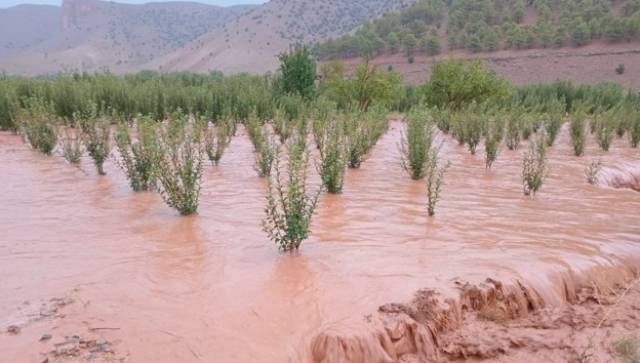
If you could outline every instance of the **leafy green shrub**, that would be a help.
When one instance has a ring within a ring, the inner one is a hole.
[[[63,156],[70,164],[75,165],[80,164],[82,156],[84,152],[84,148],[82,142],[81,137],[76,134],[70,127],[63,127],[64,131],[60,130],[57,137],[59,141]]]
[[[536,140],[531,140],[528,150],[525,151],[523,161],[522,177],[524,188],[524,195],[531,195],[535,196],[536,192],[540,189],[547,175],[547,168],[546,147],[544,139],[544,134]]]
[[[28,108],[18,111],[18,118],[20,133],[23,139],[29,142],[32,148],[37,150],[46,155],[51,155],[55,148],[57,141],[56,122],[52,116],[52,105],[45,104],[42,100],[34,99],[28,100]]]
[[[467,130],[466,121],[467,123],[466,116],[461,112],[451,112],[450,116],[451,134],[458,142],[458,146],[463,146],[467,140]]]
[[[276,149],[273,141],[265,124],[261,131],[260,149],[254,153],[254,169],[257,173],[259,177],[267,177],[270,175],[274,161],[276,156],[275,153]]]
[[[548,118],[547,122],[545,123],[546,139],[548,147],[552,147],[561,129],[563,121],[564,108],[564,104],[558,100],[554,98],[549,105]]]
[[[527,140],[531,137],[530,136],[534,133],[534,128],[535,126],[534,121],[534,116],[528,113],[525,113],[521,115],[520,126],[520,128],[522,139]]]
[[[485,165],[486,169],[491,169],[492,164],[494,163],[497,158],[501,143],[503,139],[504,133],[504,125],[499,116],[498,117],[494,117],[488,120],[485,131]]]
[[[596,185],[597,186],[599,182],[599,175],[602,169],[602,161],[601,157],[596,158],[598,159],[594,159],[590,162],[585,171],[588,183],[592,185]]]
[[[82,118],[76,113],[74,118],[79,124],[83,132],[84,143],[86,146],[87,152],[92,159],[99,175],[106,175],[104,168],[104,162],[108,159],[111,148],[111,142],[110,122],[105,116],[96,114],[95,109],[91,116],[87,118]]]
[[[288,151],[288,158],[286,168],[286,180],[282,173],[282,159],[280,147],[276,147],[275,170],[275,179],[269,178],[269,185],[270,193],[267,197],[266,218],[262,221],[263,231],[267,233],[268,237],[278,245],[279,249],[286,250],[298,249],[301,243],[309,237],[312,217],[316,207],[318,198],[322,191],[322,187],[314,194],[309,193],[307,189],[307,172],[310,156],[310,151],[292,145]]]
[[[198,125],[189,124],[182,119],[173,115],[166,128],[160,128],[159,133],[161,142],[159,152],[160,157],[156,169],[156,173],[158,181],[157,191],[168,206],[175,209],[182,215],[188,215],[196,213],[198,208],[203,168],[204,153],[202,142],[202,131]]]
[[[633,112],[628,105],[621,103],[610,109],[605,112],[605,114],[609,120],[609,121],[615,129],[615,133],[618,138],[622,138],[626,132],[630,129],[631,125],[631,120]],[[595,125],[596,124],[592,123],[592,132],[595,132]]]
[[[408,58],[408,63],[413,64],[415,60],[414,57],[413,53],[412,55],[409,55]]]
[[[318,171],[321,177],[323,185],[329,193],[341,193],[343,188],[345,172],[347,165],[346,150],[342,140],[342,132],[336,121],[326,125],[326,130],[321,141],[318,141],[319,146],[319,157],[320,161],[317,166]]]
[[[570,135],[574,153],[577,157],[583,155],[585,147],[586,139],[586,129],[585,120],[586,116],[585,109],[585,105],[582,103],[577,103],[573,108],[571,116],[570,129]]]
[[[440,199],[440,196],[444,175],[451,165],[450,160],[443,164],[440,163],[439,154],[440,147],[436,148],[432,147],[429,152],[427,167],[427,176],[428,210],[429,216],[435,216],[435,208]]]
[[[246,122],[246,129],[249,137],[253,145],[255,151],[259,151],[262,147],[262,143],[264,142],[262,130],[263,122],[259,118],[255,110],[253,110],[249,115]]]
[[[437,111],[435,118],[436,118],[436,124],[439,130],[446,134],[450,133],[452,122],[452,111],[448,109],[444,108]]]
[[[315,60],[311,55],[309,49],[305,46],[296,43],[287,53],[281,53],[278,57],[281,63],[279,70],[281,77],[278,82],[282,92],[288,94],[290,93],[297,94],[308,100],[312,99],[315,94],[316,66]]]
[[[19,127],[16,117],[20,106],[15,88],[16,88],[12,83],[0,81],[0,130],[5,130],[13,132],[17,132]]]
[[[466,134],[466,142],[471,155],[475,155],[477,147],[481,140],[482,135],[484,132],[484,115],[479,112],[473,112],[479,110],[470,108],[465,113],[466,115],[464,124],[466,129],[465,136]]]
[[[631,335],[617,341],[613,345],[614,351],[621,357],[630,362],[640,359],[640,339],[635,335]]]
[[[369,130],[364,122],[362,122],[361,116],[362,114],[358,112],[345,112],[340,117],[341,122],[345,131],[345,145],[347,149],[348,168],[359,168],[364,160],[365,156],[370,149],[369,140]]]
[[[625,70],[625,65],[623,64],[618,64],[618,65],[615,70],[617,74],[621,75],[624,74]]]
[[[601,115],[597,114],[592,115],[592,123],[594,126],[596,137],[597,142],[600,148],[604,151],[608,151],[612,142],[616,125],[615,121],[612,117],[611,110]]]
[[[516,150],[519,148],[521,139],[520,122],[520,118],[524,111],[520,108],[517,108],[509,114],[507,121],[506,138],[506,144],[509,150]]]
[[[127,124],[121,124],[115,133],[114,138],[119,157],[117,162],[121,170],[123,170],[133,191],[140,191],[154,189],[156,185],[156,168],[160,160],[160,143],[158,138],[156,121],[148,117],[139,116],[136,128],[137,140],[132,140]]]
[[[232,121],[228,119],[223,119],[218,121],[215,127],[206,127],[205,134],[205,150],[208,158],[213,165],[217,165],[221,159],[227,146],[229,145],[231,137],[232,127],[231,125]]]
[[[386,106],[392,103],[398,97],[401,83],[402,83],[402,75],[395,71],[388,72],[381,71],[367,60],[365,63],[357,67],[353,77],[348,78],[346,68],[343,62],[338,60],[325,64],[322,69],[321,86],[326,95],[343,107],[349,109],[353,109],[357,108],[361,111],[366,112],[374,105]]]
[[[640,112],[636,111],[630,115],[630,132],[629,136],[631,147],[636,148],[640,142]]]
[[[474,101],[480,103],[492,98],[500,99],[506,97],[512,89],[509,83],[490,70],[485,70],[482,60],[478,59],[469,64],[464,59],[433,62],[429,82],[424,85],[423,92],[429,105],[437,106],[439,109],[447,107],[456,110],[460,110],[466,105]]]
[[[313,107],[313,112],[312,129],[315,142],[318,149],[322,149],[323,146],[322,143],[324,140],[327,129],[327,125],[333,120],[334,116],[335,106],[328,99],[324,98],[318,98],[315,103]]]
[[[433,124],[429,113],[415,108],[407,115],[407,121],[406,132],[402,133],[401,144],[398,146],[401,154],[401,165],[404,170],[409,173],[411,179],[417,180],[421,179],[425,176],[429,162],[430,151],[433,141]]]

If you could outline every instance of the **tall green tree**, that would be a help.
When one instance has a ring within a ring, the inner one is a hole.
[[[399,40],[398,35],[394,32],[392,32],[388,34],[386,41],[389,48],[392,54],[396,52],[398,50]]]
[[[500,47],[500,37],[496,29],[490,28],[485,38],[485,41],[486,49],[490,51],[495,51],[499,49]]]
[[[548,22],[544,22],[539,25],[538,29],[540,40],[540,42],[544,48],[552,44],[554,36],[554,31],[552,25]]]
[[[322,86],[333,99],[342,104],[347,108],[355,106],[366,113],[372,105],[377,104],[384,106],[388,103],[393,101],[397,95],[402,81],[402,75],[395,71],[381,71],[367,60],[365,63],[357,67],[354,76],[348,78],[344,63],[339,60],[325,64],[322,69],[323,80]]]
[[[315,81],[317,77],[316,70],[316,63],[307,47],[302,45],[296,44],[286,53],[282,53],[278,56],[281,63],[279,70],[281,74],[280,81],[281,90],[287,93],[291,93],[298,94],[306,99],[312,99],[315,94]]]
[[[480,103],[491,98],[505,98],[509,93],[511,88],[508,82],[498,76],[493,72],[484,68],[482,60],[478,59],[469,64],[464,60],[435,61],[432,67],[429,81],[423,86],[422,90],[428,104],[441,108],[450,108],[454,110],[460,110],[466,105],[472,102]]]
[[[604,33],[605,38],[610,42],[617,42],[621,40],[624,34],[624,21],[621,19],[614,19],[608,23],[605,28]]]
[[[521,26],[516,26],[507,36],[507,41],[510,46],[514,47],[519,50],[525,43],[525,31],[523,27]]]
[[[586,22],[582,18],[578,18],[573,22],[572,22],[570,35],[572,42],[578,45],[584,45],[588,43],[591,38],[591,33],[589,28]]]
[[[411,25],[411,30],[415,37],[419,37],[424,33],[427,31],[427,27],[423,20],[415,19]]]
[[[425,51],[432,55],[434,55],[440,52],[441,48],[441,46],[439,38],[435,36],[430,36],[426,38],[424,38],[426,41]]]
[[[413,34],[408,34],[404,39],[404,47],[407,52],[407,55],[412,55],[418,43],[418,42],[416,38]]]
[[[454,28],[449,28],[448,31],[447,43],[449,47],[450,51],[451,50],[455,49],[458,45],[458,38],[459,34],[457,30]]]
[[[482,43],[479,36],[476,34],[471,34],[467,39],[467,45],[466,43],[467,48],[473,52],[477,52],[482,51],[483,47],[482,48]]]
[[[537,39],[537,35],[534,27],[529,25],[528,25],[526,26],[525,27],[525,38],[524,43],[527,48],[532,48],[536,43]]]
[[[556,29],[554,37],[554,44],[559,47],[563,46],[566,40],[566,33],[565,28],[561,26],[557,28]]]
[[[600,19],[595,17],[591,19],[590,19],[588,23],[588,25],[591,35],[591,39],[600,37],[602,34],[602,23]]]

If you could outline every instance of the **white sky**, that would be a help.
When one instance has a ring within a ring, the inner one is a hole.
[[[150,2],[160,2],[175,1],[179,2],[184,1],[197,2],[220,6],[228,6],[240,4],[262,4],[267,2],[267,0],[115,0],[115,2],[121,3],[138,4]],[[21,4],[43,4],[60,6],[63,0],[0,0],[0,8],[6,8]]]

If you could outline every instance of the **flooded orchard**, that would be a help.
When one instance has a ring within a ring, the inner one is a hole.
[[[412,329],[413,341],[401,348],[402,333],[379,327],[400,318],[401,303],[410,303],[417,291],[427,288],[450,303],[450,319],[478,308],[469,292],[481,290],[490,281],[503,287],[505,311],[514,318],[528,319],[534,310],[560,308],[568,303],[579,303],[586,288],[604,296],[616,291],[618,284],[628,283],[640,266],[639,192],[640,154],[624,139],[616,139],[610,151],[604,154],[600,188],[587,183],[584,169],[599,152],[592,139],[584,158],[573,157],[566,127],[549,153],[550,176],[536,197],[522,196],[522,151],[502,150],[491,171],[485,169],[482,151],[472,156],[454,140],[441,134],[436,138],[444,140],[440,157],[451,162],[435,218],[427,217],[425,181],[413,181],[401,170],[398,149],[402,124],[394,121],[359,170],[348,169],[343,194],[321,195],[310,238],[297,253],[281,253],[261,230],[268,189],[264,180],[255,176],[251,143],[241,128],[218,166],[206,165],[198,214],[187,218],[166,207],[155,192],[132,193],[125,177],[112,161],[104,165],[108,176],[98,176],[85,158],[82,171],[65,163],[61,157],[46,157],[30,149],[16,136],[0,132],[0,362],[40,362],[57,338],[91,331],[119,344],[112,361],[171,363],[208,362],[361,362],[449,360],[476,356],[490,358],[541,340],[534,334],[495,353],[448,345],[431,326],[429,337],[420,340],[416,324],[398,325],[399,330]],[[51,319],[42,312],[41,303],[60,296],[71,296],[74,302]],[[514,337],[527,332],[514,329],[512,334],[483,328],[488,340],[501,341],[490,332]],[[622,318],[628,331],[640,329],[640,321]],[[22,326],[20,334],[4,333],[6,325]],[[519,356],[517,362],[539,361],[534,354]],[[54,335],[52,342],[37,342],[45,332]],[[445,353],[428,354],[432,344],[444,349]],[[557,330],[544,333],[552,340]],[[313,184],[316,188],[319,178],[313,173]],[[81,360],[66,356],[62,362]]]

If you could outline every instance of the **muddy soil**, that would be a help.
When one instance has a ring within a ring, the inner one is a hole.
[[[628,334],[638,332],[640,291],[633,282],[640,266],[640,193],[632,189],[640,174],[640,155],[625,139],[616,139],[610,151],[602,155],[604,166],[598,187],[587,184],[584,169],[599,153],[592,139],[585,157],[572,157],[566,128],[549,154],[550,176],[535,198],[523,196],[520,174],[522,151],[502,150],[491,171],[485,170],[481,146],[475,156],[444,135],[443,158],[452,162],[434,218],[427,218],[425,183],[412,181],[399,167],[398,146],[401,124],[394,122],[360,170],[348,171],[343,195],[322,195],[310,238],[296,254],[280,253],[261,231],[267,185],[253,173],[250,141],[240,130],[218,167],[206,168],[198,216],[182,218],[165,206],[155,193],[133,193],[114,163],[107,165],[107,177],[97,176],[89,160],[83,160],[82,170],[69,166],[59,157],[45,157],[30,150],[15,136],[0,132],[0,362],[22,362],[102,360],[109,362],[374,362],[408,361],[568,362],[586,352],[591,362],[620,362],[611,345]],[[54,315],[42,318],[38,308],[64,296],[72,296],[73,303],[58,307]],[[70,341],[74,355],[55,354],[55,344]],[[110,351],[92,352],[100,339]],[[39,341],[44,334],[52,334],[52,339]],[[5,332],[10,325],[19,331]]]

